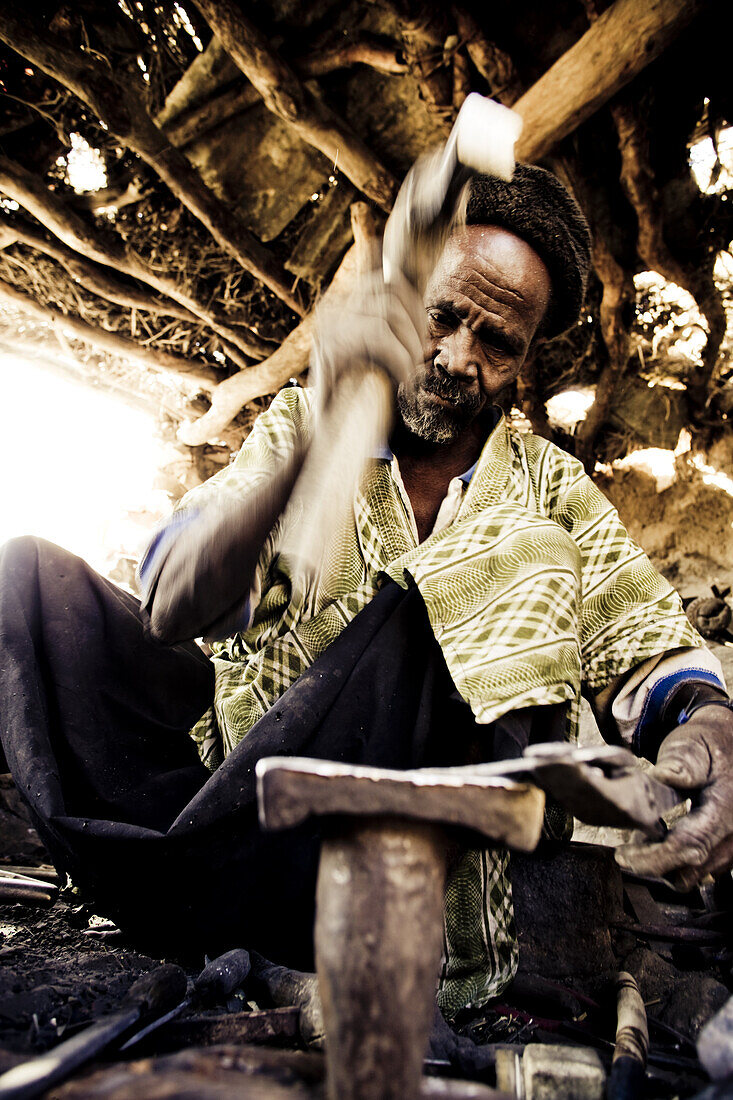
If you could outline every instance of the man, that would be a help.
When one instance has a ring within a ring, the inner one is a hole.
[[[392,767],[450,764],[517,755],[529,742],[573,736],[581,684],[594,701],[604,732],[657,761],[660,777],[682,789],[702,789],[701,805],[660,844],[633,849],[624,857],[639,871],[678,872],[683,886],[733,863],[733,720],[718,665],[687,622],[677,596],[627,537],[615,513],[574,460],[541,438],[514,433],[492,401],[514,379],[537,335],[554,336],[576,321],[589,263],[588,229],[573,199],[549,172],[520,166],[511,184],[485,178],[474,183],[465,228],[452,236],[427,287],[425,348],[414,302],[387,297],[352,327],[381,333],[374,359],[397,377],[417,361],[413,379],[400,384],[392,446],[374,460],[315,578],[301,574],[284,535],[299,519],[286,506],[312,431],[312,398],[298,387],[283,390],[257,424],[233,465],[188,496],[178,517],[157,536],[140,570],[152,632],[170,642],[193,634],[190,623],[209,609],[210,633],[230,635],[214,647],[213,667],[191,643],[163,650],[144,634],[137,604],[57,548],[22,540],[6,549],[0,580],[0,622],[7,644],[0,680],[4,749],[53,855],[133,932],[171,948],[177,942],[209,949],[242,942],[293,966],[308,959],[317,850],[316,825],[271,837],[260,834],[255,821],[253,767],[260,755],[298,754]],[[446,957],[439,998],[446,1014],[496,995],[517,965],[506,854],[472,849],[455,861],[446,893]],[[205,710],[192,732],[208,771],[197,760],[186,732]]]

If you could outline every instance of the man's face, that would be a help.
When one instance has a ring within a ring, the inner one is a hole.
[[[480,412],[519,373],[533,337],[549,303],[551,286],[547,267],[530,246],[514,234],[497,226],[467,226],[450,238],[426,289],[425,302],[428,318],[428,342],[423,363],[417,369],[414,385],[400,386],[397,399],[399,411],[407,428],[420,438],[432,443],[449,443],[457,439]]]

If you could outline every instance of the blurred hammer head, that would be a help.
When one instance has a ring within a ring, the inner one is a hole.
[[[522,127],[522,119],[516,112],[488,98],[473,93],[468,96],[460,110],[448,139],[443,147],[418,159],[404,180],[385,230],[383,253],[384,277],[388,283],[403,275],[421,295],[448,236],[465,216],[465,192],[473,172],[495,175],[509,182],[514,172],[514,146]]]

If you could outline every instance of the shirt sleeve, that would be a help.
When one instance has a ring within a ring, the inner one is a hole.
[[[581,554],[581,650],[583,683],[591,692],[599,692],[612,680],[652,657],[682,648],[699,648],[704,644],[686,616],[679,595],[656,570],[640,547],[630,538],[614,507],[586,474],[580,462],[553,445],[546,442],[536,467],[536,488],[542,510],[565,528],[577,544]]]
[[[138,586],[143,607],[148,606],[169,553],[182,531],[198,521],[209,506],[244,497],[273,473],[279,461],[292,453],[298,440],[304,437],[308,429],[308,400],[304,391],[297,387],[287,387],[278,394],[268,409],[258,417],[250,434],[233,462],[201,485],[191,490],[184,496],[171,517],[158,528],[143,554],[137,573]],[[245,630],[249,626],[260,595],[261,579],[271,555],[275,539],[272,532],[260,557],[255,578],[250,592],[227,625],[229,633]]]
[[[725,692],[727,689],[721,663],[705,646],[694,649],[688,648],[650,658],[637,666],[614,697],[611,706],[611,712],[621,739],[639,755],[644,755],[644,744],[647,732],[654,727],[667,702],[682,683],[694,682],[704,683]]]

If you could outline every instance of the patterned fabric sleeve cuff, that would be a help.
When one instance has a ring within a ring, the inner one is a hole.
[[[202,510],[198,508],[189,508],[173,514],[156,532],[144,553],[137,571],[137,580],[143,612],[149,612],[155,593],[157,583],[171,548],[182,531],[195,521]],[[213,625],[207,640],[218,640],[249,628],[252,620],[252,609],[257,603],[252,599],[253,589],[235,611]]]
[[[647,695],[643,711],[634,733],[634,751],[650,759],[655,758],[662,737],[691,716],[685,711],[691,692],[683,690],[686,686],[693,689],[697,706],[707,702],[726,702],[726,688],[721,678],[705,668],[689,668],[679,670],[658,680]],[[679,696],[679,706],[675,705],[675,696]]]
[[[638,754],[647,756],[649,734],[659,726],[658,719],[668,701],[683,685],[698,683],[712,696],[725,692],[725,680],[720,662],[705,646],[699,647],[684,647],[660,653],[640,663],[626,679],[611,703],[611,713],[621,741]]]
[[[138,568],[136,577],[142,605],[144,608],[149,606],[164,563],[172,546],[183,529],[189,526],[199,516],[199,509],[191,508],[174,513],[158,528],[143,554]]]

